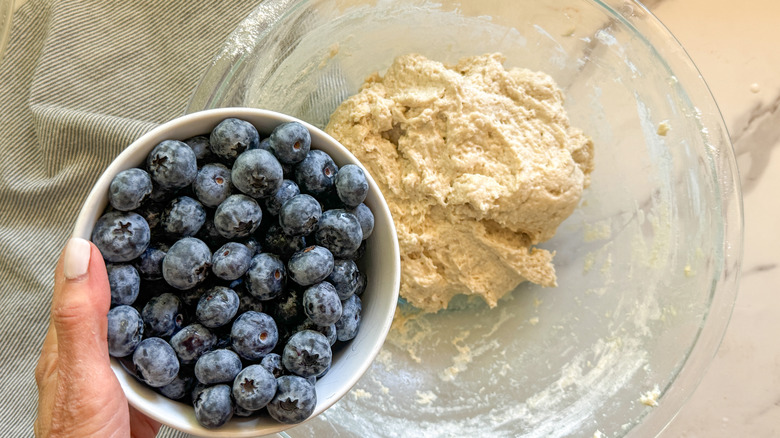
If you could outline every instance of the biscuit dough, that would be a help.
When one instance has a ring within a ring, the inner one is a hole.
[[[355,154],[372,175],[388,202],[398,233],[402,265],[401,296],[421,310],[432,312],[445,308],[456,294],[479,295],[491,306],[525,280],[544,286],[557,286],[551,252],[534,246],[552,237],[559,225],[576,209],[593,167],[593,142],[579,130],[571,126],[563,106],[564,96],[549,75],[520,68],[505,69],[501,53],[467,57],[451,67],[416,54],[398,57],[382,77],[377,72],[367,78],[359,93],[343,102],[332,115],[325,130]]]

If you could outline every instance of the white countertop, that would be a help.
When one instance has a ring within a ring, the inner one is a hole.
[[[777,218],[780,213],[777,190],[780,185],[780,158],[772,156],[773,149],[780,145],[780,51],[775,46],[780,37],[780,2],[776,0],[749,0],[745,2],[722,0],[646,0],[648,7],[671,31],[686,49],[709,85],[720,108],[736,149],[743,187],[745,223],[745,241],[742,279],[732,319],[718,354],[694,394],[662,436],[675,437],[780,437],[780,321],[780,294],[776,293],[780,280],[780,227]],[[26,0],[15,0],[17,8]]]
[[[734,143],[743,186],[745,230],[743,271],[733,316],[718,354],[695,393],[663,435],[671,437],[780,437],[780,333],[780,295],[776,291],[780,281],[780,228],[777,217],[780,213],[777,190],[780,186],[780,157],[772,157],[772,151],[780,145],[780,52],[775,45],[780,36],[780,3],[776,0],[750,0],[743,2],[720,0],[657,0],[648,3],[652,12],[668,27],[686,49],[708,83],[719,106]]]

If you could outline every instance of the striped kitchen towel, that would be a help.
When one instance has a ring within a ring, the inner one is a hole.
[[[133,140],[160,123],[183,114],[203,72],[230,33],[259,1],[166,0],[160,1],[28,0],[14,13],[10,41],[0,63],[0,344],[0,437],[30,437],[36,413],[37,393],[33,373],[47,325],[54,267],[60,251],[69,236],[80,206],[103,169]],[[184,436],[171,430],[163,430],[161,437]]]

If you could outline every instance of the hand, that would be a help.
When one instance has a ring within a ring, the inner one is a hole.
[[[36,437],[121,437],[150,438],[156,435],[160,425],[129,406],[119,382],[110,367],[107,343],[107,314],[110,307],[110,290],[104,262],[98,249],[87,240],[72,237],[68,242],[57,265],[49,326],[35,373],[39,396],[35,433]]]

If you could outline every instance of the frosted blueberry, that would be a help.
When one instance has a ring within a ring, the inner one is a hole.
[[[340,168],[334,180],[334,184],[339,199],[348,207],[355,207],[363,203],[368,193],[369,186],[364,172],[358,165],[352,164],[347,164]]]
[[[179,370],[179,362],[173,348],[164,340],[158,337],[150,337],[141,341],[136,348],[133,354],[133,363],[136,369],[136,374],[148,385],[155,388],[164,386],[172,382],[176,377]]]
[[[199,201],[208,207],[215,208],[232,194],[231,171],[225,165],[218,163],[209,163],[202,166],[199,171],[193,184],[193,190]]]
[[[150,153],[147,158],[146,163],[147,169],[153,181],[159,185],[163,190],[176,189],[182,188],[191,184],[194,180],[197,174],[197,159],[192,149],[183,142],[174,140],[165,140],[157,145]]]
[[[225,349],[217,349],[202,355],[197,361],[194,368],[194,372],[198,381],[206,385],[210,385],[218,383],[232,383],[235,378],[241,370],[242,366],[241,360],[235,352]]]
[[[255,231],[260,225],[262,218],[262,211],[256,200],[248,196],[241,194],[236,194],[230,196],[217,207],[214,216],[214,225],[219,234],[228,239],[240,238],[247,237]]]
[[[285,233],[289,235],[306,235],[314,231],[322,214],[320,203],[312,196],[306,194],[299,194],[289,199],[282,204],[279,214],[279,223]]]
[[[342,305],[335,288],[329,283],[324,281],[311,286],[304,291],[303,298],[303,309],[307,317],[316,324],[321,326],[325,326],[336,323],[342,315]]]
[[[294,170],[295,181],[298,185],[302,193],[308,193],[317,196],[324,195],[330,192],[333,187],[335,177],[338,171],[338,167],[328,154],[320,150],[312,149],[303,160],[295,165]]]
[[[106,268],[110,287],[111,301],[111,305],[122,305],[120,304],[130,305],[134,303],[139,294],[141,278],[137,269],[131,265],[127,264],[107,264]]]
[[[150,230],[145,219],[136,213],[130,212],[112,211],[104,214],[98,219],[93,229],[91,240],[96,245],[107,262],[125,262],[130,261],[141,255],[146,249],[150,241]]]
[[[195,412],[195,416],[200,425],[206,428],[213,429],[221,426],[228,422],[232,417],[234,408],[231,396],[231,387],[226,384],[218,384],[199,390],[193,400],[193,404]]]
[[[299,122],[292,121],[280,124],[274,128],[269,138],[269,144],[271,150],[280,162],[288,164],[298,163],[304,159],[310,150],[311,142],[311,137],[307,128]]]
[[[144,329],[142,317],[136,309],[128,305],[119,305],[108,311],[108,326],[107,334],[109,354],[114,357],[124,357],[133,353],[143,338]]]
[[[238,373],[233,383],[232,390],[232,394],[236,404],[241,407],[248,410],[255,411],[263,408],[272,400],[276,392],[277,384],[275,376],[261,365],[249,365]]]
[[[206,291],[199,299],[196,309],[196,317],[200,323],[209,328],[214,328],[223,326],[230,322],[237,313],[239,308],[240,301],[236,292],[228,287],[220,286],[214,286]]]
[[[291,279],[300,285],[305,286],[311,285],[319,282],[325,280],[332,271],[334,266],[334,259],[333,254],[326,248],[321,246],[313,245],[293,254],[288,262],[288,269]]]
[[[284,289],[286,282],[287,274],[284,264],[277,256],[267,253],[261,253],[252,258],[249,268],[246,273],[246,287],[248,292],[260,301],[270,300],[279,296]]]
[[[148,173],[142,169],[138,168],[131,168],[119,172],[112,180],[110,184],[108,197],[110,205],[118,210],[125,211],[133,210],[139,207],[151,194],[153,189],[152,180]]]
[[[238,156],[233,165],[231,172],[232,183],[239,190],[245,194],[255,198],[265,198],[271,196],[278,191],[281,186],[283,178],[283,170],[279,162],[270,152],[260,149],[253,149],[245,152]]]
[[[317,402],[314,386],[304,378],[297,376],[288,375],[277,378],[277,391],[273,399],[267,406],[268,413],[275,419],[280,422],[288,424],[294,424],[302,422],[310,416],[313,412]]]
[[[242,243],[234,242],[228,242],[215,251],[212,257],[211,266],[212,272],[218,277],[222,279],[231,281],[239,278],[244,275],[249,268],[252,257],[254,253],[251,249]]]
[[[190,237],[186,237],[179,240],[172,245],[163,260],[162,267],[164,279],[167,283],[175,288],[183,290],[192,288],[205,280],[209,270],[211,258],[211,253],[207,245],[202,241],[196,238]]]
[[[231,337],[233,348],[242,358],[249,360],[257,360],[261,358],[272,351],[278,340],[278,329],[276,323],[272,317],[264,313],[249,311],[239,316],[234,322],[231,329]]]
[[[240,154],[249,149],[255,149],[259,146],[260,138],[256,128],[249,122],[235,118],[227,118],[219,123],[212,131],[209,138],[211,151],[226,162],[231,162],[237,158]]]
[[[362,228],[356,216],[342,209],[334,209],[325,211],[320,218],[318,226],[314,236],[316,243],[330,250],[336,258],[344,258],[358,250],[363,239]]]

